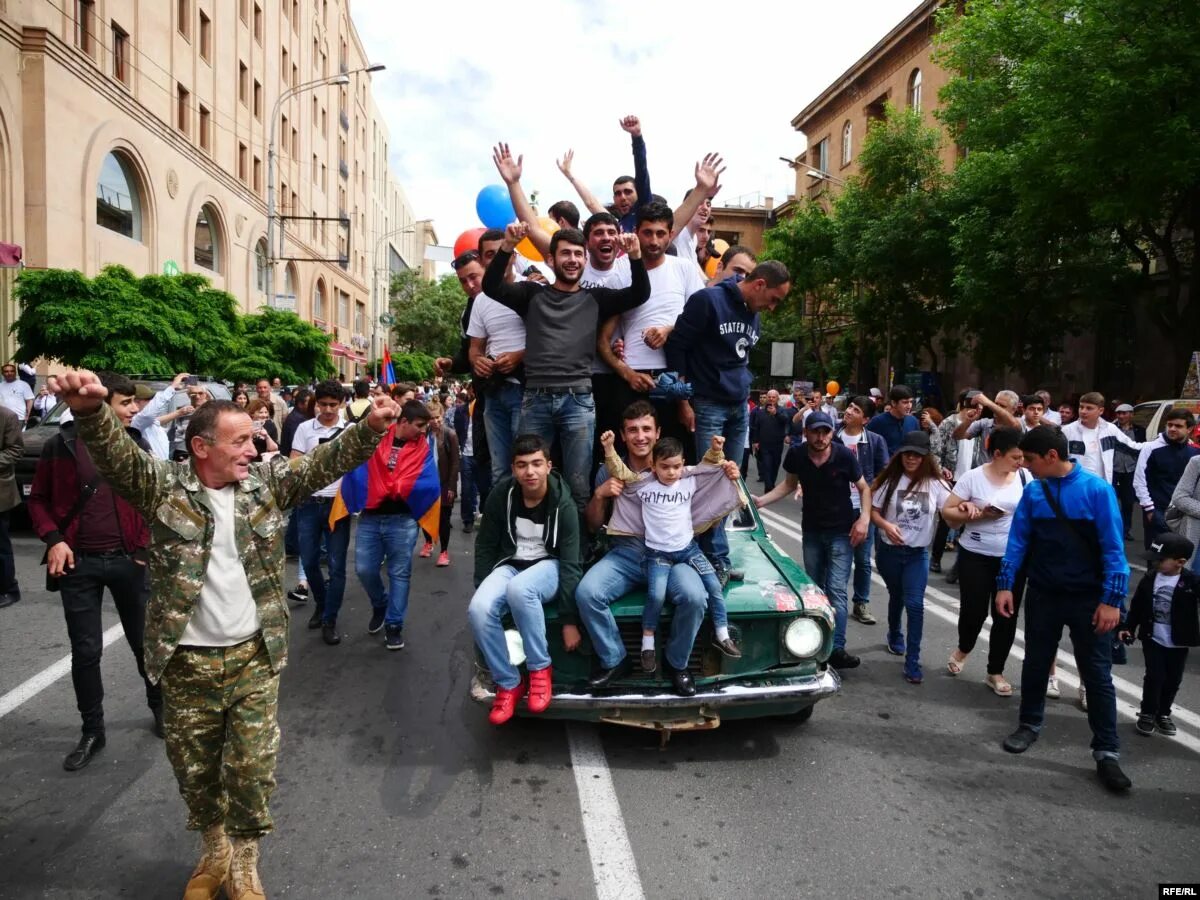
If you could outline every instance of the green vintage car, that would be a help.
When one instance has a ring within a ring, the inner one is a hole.
[[[696,679],[697,695],[690,697],[677,696],[661,669],[648,677],[635,668],[631,676],[603,694],[591,694],[586,684],[594,661],[586,635],[580,652],[565,652],[553,604],[545,607],[554,677],[553,703],[541,717],[606,722],[663,731],[717,728],[722,720],[768,716],[810,717],[815,703],[838,692],[841,680],[826,663],[832,650],[834,613],[823,591],[771,539],[753,504],[731,517],[727,529],[732,565],[744,573],[743,581],[730,581],[725,593],[731,633],[744,651],[740,659],[727,658],[712,646],[712,621],[706,617],[694,645],[689,666]],[[640,654],[642,591],[625,596],[611,606],[629,657],[636,660]],[[477,651],[470,690],[473,700],[490,707],[494,697],[494,684]],[[520,638],[510,621],[505,624],[513,663],[523,664]],[[667,633],[671,604],[663,612],[662,634]],[[521,702],[517,714],[527,714]]]

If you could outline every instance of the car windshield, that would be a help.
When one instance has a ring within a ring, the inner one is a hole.
[[[1154,402],[1139,404],[1135,407],[1132,418],[1133,424],[1144,429],[1148,429],[1155,414],[1161,405],[1161,402]]]

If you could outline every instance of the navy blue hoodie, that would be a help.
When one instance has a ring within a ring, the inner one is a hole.
[[[665,353],[668,367],[688,379],[693,386],[695,399],[730,405],[745,404],[752,379],[748,366],[750,349],[758,342],[760,335],[759,316],[747,307],[736,279],[732,277],[713,286],[697,292],[688,299],[665,345]]]

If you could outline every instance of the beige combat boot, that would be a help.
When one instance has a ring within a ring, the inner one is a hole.
[[[221,822],[211,826],[202,833],[202,855],[185,889],[184,900],[215,900],[220,896],[221,887],[227,876],[233,856],[233,848]]]
[[[235,838],[233,845],[233,859],[225,883],[225,888],[228,900],[266,900],[265,892],[258,874],[259,844],[258,838]]]

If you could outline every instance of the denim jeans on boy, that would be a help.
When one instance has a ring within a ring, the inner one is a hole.
[[[1029,584],[1025,595],[1025,656],[1022,671],[1019,723],[1040,733],[1044,720],[1045,692],[1051,664],[1056,654],[1064,625],[1069,630],[1077,668],[1087,693],[1087,717],[1093,736],[1091,747],[1096,761],[1106,757],[1119,758],[1119,740],[1116,725],[1116,697],[1111,675],[1112,633],[1096,635],[1092,621],[1098,602],[1095,594],[1073,594],[1060,591],[1048,592]]]
[[[744,447],[748,430],[748,408],[745,401],[735,404],[724,404],[701,399],[693,400],[697,457],[701,460],[710,448],[711,440],[714,435],[725,436],[725,452],[728,457],[735,459],[738,448]],[[699,545],[712,560],[717,569],[726,571],[730,568],[729,547],[723,521],[702,534],[699,539]]]
[[[510,690],[516,688],[521,681],[519,671],[511,662],[502,624],[504,613],[511,612],[516,628],[521,635],[528,671],[538,671],[551,665],[547,642],[545,617],[541,606],[556,599],[558,587],[558,560],[544,559],[522,571],[511,565],[498,565],[478,586],[469,604],[468,615],[474,638],[498,687]]]
[[[511,474],[511,445],[519,430],[523,399],[523,390],[520,384],[515,382],[506,382],[501,386],[487,389],[484,417],[488,446],[491,457],[491,471],[493,483]]]
[[[540,435],[548,446],[552,446],[557,436],[562,454],[564,475],[576,504],[581,513],[590,498],[590,476],[595,422],[595,402],[590,390],[525,389],[523,398],[519,428],[520,433],[531,433]]]
[[[902,641],[904,637],[901,621],[902,610],[907,613],[908,630],[905,657],[905,674],[917,674],[920,660],[920,646],[923,633],[924,595],[928,578],[928,547],[893,546],[880,541],[876,549],[876,566],[888,589],[888,642],[890,646]]]
[[[386,611],[385,625],[403,627],[408,604],[413,551],[420,527],[410,514],[369,515],[364,513],[359,519],[356,537],[356,573],[375,611]],[[386,559],[388,583],[385,591],[381,569]]]
[[[331,625],[335,622],[342,603],[345,586],[345,566],[351,531],[351,520],[349,516],[340,519],[331,532],[328,523],[333,498],[313,498],[295,509],[299,517],[299,538],[301,558],[312,596],[318,608],[323,610],[323,621]],[[329,578],[325,580],[320,563],[322,539],[327,543]]]
[[[601,667],[606,669],[615,667],[626,655],[616,622],[609,605],[631,591],[645,586],[645,546],[639,538],[618,537],[613,539],[609,550],[583,577],[576,590],[576,601],[580,617],[589,635]],[[688,565],[676,565],[671,569],[667,584],[667,598],[676,606],[665,651],[666,663],[674,669],[685,669],[706,610],[708,596],[698,573]]]
[[[872,550],[876,541],[876,530],[873,522],[868,527],[867,537],[863,542],[853,549],[853,590],[852,603],[865,606],[869,604],[871,583],[872,565]]]
[[[823,590],[835,610],[834,650],[845,648],[848,611],[847,591],[850,577],[852,553],[848,530],[828,531],[810,529],[804,532],[802,541],[804,568],[811,579]]]
[[[709,610],[714,626],[725,627],[728,622],[722,587],[711,564],[694,539],[684,548],[678,551],[668,551],[646,548],[645,566],[647,585],[647,598],[643,612],[643,631],[656,630],[665,601],[669,577],[675,565],[686,565],[695,570],[700,577],[707,595]]]

